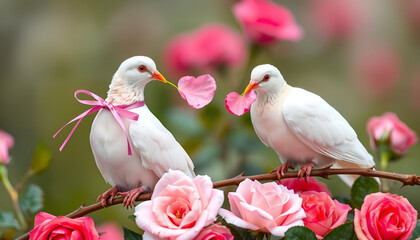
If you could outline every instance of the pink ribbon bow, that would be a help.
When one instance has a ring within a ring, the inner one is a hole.
[[[121,116],[132,120],[137,121],[139,116],[138,114],[128,111],[128,110],[136,108],[143,107],[144,105],[144,101],[140,101],[129,105],[121,105],[115,106],[105,101],[105,100],[93,93],[85,90],[77,90],[74,95],[77,101],[83,104],[94,106],[96,106],[84,112],[66,124],[59,130],[54,134],[53,138],[55,138],[59,132],[69,124],[77,120],[78,120],[76,124],[59,149],[61,151],[69,140],[73,133],[84,117],[90,114],[100,110],[100,109],[105,108],[109,110],[117,121],[123,130],[126,136],[128,148],[128,155],[132,155],[131,148],[130,146],[127,132],[121,118]],[[83,93],[88,95],[92,97],[98,101],[90,100],[81,100],[77,98],[78,93]]]

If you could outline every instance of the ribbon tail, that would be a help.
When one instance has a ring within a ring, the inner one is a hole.
[[[111,109],[110,110],[116,120],[123,130],[126,137],[128,149],[128,155],[132,155],[131,147],[130,146],[128,134],[125,127],[123,122],[120,116],[115,108]]]

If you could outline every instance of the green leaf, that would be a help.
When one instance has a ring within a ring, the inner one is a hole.
[[[355,181],[355,182],[352,187],[351,192],[352,201],[354,206],[359,209],[362,205],[364,201],[365,196],[375,192],[378,192],[379,188],[379,184],[372,178],[361,176]]]
[[[317,240],[316,234],[313,231],[306,227],[302,226],[295,226],[286,231],[285,235],[285,239],[288,240]]]
[[[414,240],[420,237],[420,220],[418,220],[415,228],[412,234],[411,240]]]
[[[135,215],[130,215],[127,217],[131,220],[135,221],[135,217],[136,219]]]
[[[6,212],[0,211],[0,227],[5,228],[13,228],[18,229],[19,227],[19,225],[15,218],[13,213],[9,212]]]
[[[347,222],[335,228],[329,232],[327,234],[323,239],[326,240],[338,240],[336,239],[345,240],[353,240],[353,239],[357,240],[357,237],[355,232],[354,231],[354,225],[353,221],[349,221],[351,222]]]
[[[44,141],[40,141],[37,148],[34,151],[31,165],[31,169],[33,173],[34,174],[38,174],[42,172],[48,168],[50,164],[51,158],[51,152]]]
[[[124,239],[127,240],[142,240],[142,236],[139,234],[124,227],[123,226]]]
[[[28,188],[24,197],[20,199],[20,206],[22,210],[24,213],[28,213],[32,215],[36,213],[42,209],[43,207],[43,193],[42,189],[38,186],[34,184],[30,184]]]
[[[228,227],[234,237],[235,240],[256,240],[256,238],[254,234],[248,230],[243,228],[241,228],[231,224],[228,224],[225,220],[221,220],[222,224],[227,227]]]

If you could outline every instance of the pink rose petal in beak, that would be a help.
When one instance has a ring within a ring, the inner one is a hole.
[[[178,90],[180,94],[188,103],[192,107],[198,109],[203,107],[210,103],[212,100],[216,90],[216,83],[213,77],[208,74],[202,75],[196,78],[192,76],[185,76],[180,79],[178,83]]]
[[[249,111],[250,108],[252,104],[257,98],[257,96],[255,92],[251,90],[242,96],[235,92],[231,92],[226,96],[225,103],[227,110],[231,113],[239,116],[244,114]]]

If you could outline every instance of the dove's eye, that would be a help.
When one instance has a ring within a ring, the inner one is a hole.
[[[270,75],[268,74],[266,74],[263,79],[262,81],[266,81],[265,82],[269,80],[270,79]]]
[[[141,64],[138,68],[139,71],[141,72],[145,72],[147,70],[146,66],[142,65]]]

